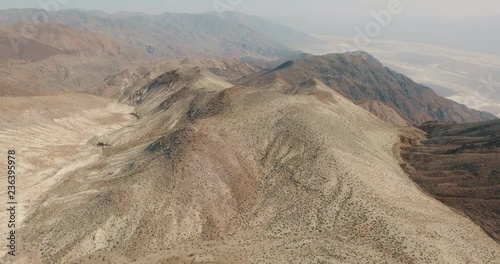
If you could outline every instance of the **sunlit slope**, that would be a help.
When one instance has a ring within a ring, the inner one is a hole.
[[[43,263],[79,261],[92,264],[103,259],[123,263],[135,260],[139,263],[262,263],[315,263],[319,262],[338,263],[493,263],[500,258],[500,246],[469,220],[421,192],[400,168],[394,145],[400,142],[399,131],[319,83],[302,92],[290,95],[273,90],[233,87],[205,69],[198,67],[168,72],[128,93],[126,99],[136,106],[137,122],[114,133],[95,138],[92,142],[102,142],[104,146],[101,158],[71,174],[44,196],[37,211],[27,218],[21,234],[29,242],[19,249]]]
[[[6,154],[8,149],[16,150],[16,199],[18,203],[16,212],[17,230],[29,222],[25,220],[38,211],[43,209],[44,198],[55,187],[67,180],[68,175],[78,173],[89,164],[96,162],[99,158],[101,150],[95,145],[89,143],[94,137],[112,132],[132,122],[135,118],[130,115],[134,108],[125,105],[116,103],[110,100],[82,94],[67,94],[63,95],[38,97],[0,98],[0,110],[2,114],[0,118],[0,143]],[[0,202],[7,204],[7,187],[0,189]],[[26,237],[17,235],[17,245],[25,245],[31,241]],[[21,263],[29,263],[26,258],[32,256],[19,252],[17,259]],[[7,223],[9,214],[0,214],[0,222]],[[6,225],[0,232],[6,238],[9,230]],[[0,162],[3,168],[7,167],[5,158]],[[7,183],[6,175],[2,174],[1,181]],[[0,254],[4,254],[7,247],[2,247]]]

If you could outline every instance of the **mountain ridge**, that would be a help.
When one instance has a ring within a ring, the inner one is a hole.
[[[457,122],[470,122],[497,119],[493,114],[473,110],[450,100],[437,95],[432,89],[416,83],[407,77],[386,67],[378,60],[366,52],[351,52],[340,54],[331,54],[319,56],[309,56],[305,58],[288,61],[272,69],[252,74],[234,81],[235,84],[252,87],[271,88],[289,90],[293,90],[312,78],[320,80],[334,90],[358,104],[368,100],[379,101],[394,109],[399,115],[415,124],[423,123],[432,120],[439,120]]]
[[[134,46],[138,49],[163,58],[169,58],[196,55],[224,58],[233,57],[253,57],[267,59],[275,59],[290,56],[296,52],[286,46],[286,43],[279,43],[270,39],[266,35],[252,29],[241,23],[236,23],[208,14],[188,14],[166,13],[154,15],[148,15],[140,13],[105,15],[95,12],[72,9],[67,9],[51,13],[50,23],[62,24],[79,29],[102,33],[113,37],[128,45]],[[21,22],[23,17],[31,17],[36,13],[36,9],[0,11],[0,23],[9,24]]]
[[[133,90],[130,102],[136,106],[137,120],[109,134],[95,136],[87,143],[102,152],[97,162],[60,176],[62,180],[36,205],[37,210],[28,213],[19,235],[33,243],[23,243],[19,250],[27,253],[17,259],[20,264],[29,257],[38,257],[43,264],[57,259],[64,262],[101,260],[144,263],[188,263],[203,260],[220,263],[257,263],[263,260],[279,263],[327,261],[334,262],[355,262],[360,259],[385,261],[389,263],[414,262],[460,262],[491,263],[500,256],[500,247],[468,219],[422,193],[401,169],[393,147],[400,142],[399,129],[382,121],[319,82],[308,82],[307,90],[314,86],[314,93],[285,94],[274,90],[234,86],[201,67],[188,67],[165,72]]]

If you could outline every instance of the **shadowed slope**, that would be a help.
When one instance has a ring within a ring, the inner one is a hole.
[[[487,122],[458,125],[439,123],[422,124],[419,128],[428,133],[427,138],[422,141],[422,145],[408,146],[403,148],[403,157],[408,164],[405,168],[416,182],[425,190],[442,202],[461,211],[485,229],[489,235],[500,242],[500,121],[491,121]]]

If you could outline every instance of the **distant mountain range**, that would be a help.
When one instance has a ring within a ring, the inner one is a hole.
[[[236,13],[229,13],[223,20],[213,13],[196,15],[192,14],[175,14],[147,15],[142,13],[122,12],[114,14],[108,14],[99,11],[63,10],[49,14],[50,19],[48,24],[39,28],[28,22],[41,10],[33,9],[10,9],[0,11],[0,64],[7,67],[0,67],[1,85],[0,95],[33,95],[48,94],[63,91],[78,91],[101,95],[114,96],[130,82],[142,77],[142,71],[149,69],[162,60],[190,57],[225,59],[251,58],[266,61],[286,58],[298,53],[287,47],[284,43],[288,41],[298,41],[311,38],[304,34],[259,18]],[[213,69],[230,75],[232,70],[233,69]],[[128,79],[121,81],[114,77],[116,75]]]
[[[51,14],[50,23],[38,29],[37,33],[27,37],[20,33],[29,28],[20,21],[37,13],[37,9],[12,9],[0,11],[0,53],[5,67],[0,67],[2,89],[0,95],[34,95],[56,93],[62,91],[76,91],[111,97],[120,97],[126,88],[142,78],[155,65],[166,59],[177,66],[169,67],[199,66],[238,85],[271,88],[288,93],[310,93],[323,85],[332,89],[386,121],[399,125],[418,124],[431,120],[458,122],[469,122],[496,119],[492,114],[473,110],[439,96],[429,88],[418,84],[403,75],[384,67],[377,59],[363,52],[314,56],[289,49],[286,44],[315,41],[313,37],[286,27],[255,17],[227,11],[221,19],[216,13],[198,14],[178,14],[166,13],[158,15],[125,12],[110,14],[94,11],[64,10]],[[8,52],[13,38],[21,44],[17,53]]]
[[[123,67],[146,63],[153,61],[151,57],[146,54],[103,34],[75,29],[67,26],[56,24],[49,24],[39,29],[37,34],[28,38],[20,33],[24,24],[14,24],[16,25],[0,26],[0,96],[18,96],[52,94],[64,91],[76,91],[94,93],[89,87],[102,82],[109,75],[114,73]]]
[[[223,19],[227,20],[233,23],[244,25],[248,27],[257,32],[258,32],[275,41],[289,46],[301,45],[302,44],[321,41],[320,40],[302,32],[280,24],[274,23],[262,18],[255,16],[248,15],[236,12],[225,12],[223,15]],[[211,14],[216,15],[216,12]]]
[[[226,19],[221,19],[215,13],[199,14],[185,14],[165,13],[158,15],[148,15],[141,13],[118,13],[110,15],[101,12],[77,10],[60,10],[50,18],[50,22],[69,26],[73,28],[105,34],[157,57],[168,58],[186,56],[208,56],[221,58],[226,57],[251,57],[267,59],[276,59],[293,55],[295,52],[286,46],[286,42],[291,40],[295,41],[311,39],[308,35],[293,30],[255,17],[234,13],[228,13]],[[0,23],[10,24],[23,22],[24,17],[32,18],[38,10],[34,9],[13,9],[0,11]]]

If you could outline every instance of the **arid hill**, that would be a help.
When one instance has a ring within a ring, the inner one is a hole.
[[[1,64],[14,63],[18,60],[23,60],[26,62],[36,62],[57,55],[74,55],[80,53],[87,55],[98,55],[103,54],[130,60],[136,60],[144,55],[128,46],[121,44],[108,36],[96,33],[78,30],[70,27],[58,24],[48,24],[42,27],[35,27],[29,24],[14,24],[0,27],[1,39],[2,37],[1,56],[11,55],[3,58],[14,60],[10,61],[1,60]]]
[[[452,121],[462,123],[498,119],[494,115],[470,109],[465,106],[439,96],[429,88],[416,83],[407,77],[385,67],[377,60],[369,54],[362,52],[354,52],[342,54],[332,54],[321,56],[308,56],[304,58],[287,61],[275,68],[246,76],[233,83],[250,87],[269,88],[290,93],[300,89],[314,79],[321,82],[357,104],[369,101],[376,101],[386,105],[393,109],[404,119],[417,124],[432,120]]]
[[[178,63],[183,66],[187,67],[191,67],[198,66],[207,68],[214,74],[221,77],[226,80],[233,80],[238,79],[242,77],[262,70],[261,66],[253,66],[241,60],[235,59],[227,59],[219,60],[211,58],[190,57],[188,58],[179,59]]]
[[[418,127],[428,134],[425,139],[418,145],[408,145],[402,149],[402,156],[406,162],[404,167],[411,177],[417,183],[426,191],[445,204],[461,211],[482,227],[491,237],[500,243],[500,121],[493,121],[469,124],[427,123]]]
[[[14,149],[17,153],[17,166],[16,192],[18,200],[18,209],[16,213],[17,227],[19,232],[20,225],[31,213],[39,209],[39,201],[57,185],[66,180],[67,174],[85,167],[98,161],[100,157],[100,150],[87,142],[95,136],[107,134],[131,123],[136,118],[129,114],[135,109],[127,105],[119,104],[112,100],[84,94],[69,93],[55,96],[16,97],[0,97],[0,144],[6,149]],[[25,253],[18,254],[17,263],[39,263],[36,256]],[[6,202],[7,193],[5,189],[0,190],[0,201]],[[30,242],[24,237],[18,235],[17,240],[18,245]],[[0,222],[8,223],[8,215],[0,213]],[[7,236],[8,228],[2,227],[0,231],[1,236]],[[4,255],[7,247],[1,247],[0,254]],[[0,166],[7,166],[6,161],[1,161]],[[4,258],[0,263],[11,263]],[[2,174],[1,179],[6,182],[6,176]]]
[[[136,87],[143,85],[165,72],[186,67],[195,67],[197,66],[207,68],[209,71],[225,80],[231,80],[238,79],[249,74],[256,72],[262,69],[257,66],[252,66],[237,59],[219,59],[191,56],[183,58],[166,60],[158,65],[144,63],[137,66],[131,66],[116,74],[112,74],[106,77],[104,81],[86,90],[94,94],[117,99],[122,97],[127,91],[131,91]]]
[[[88,140],[88,145],[101,152],[98,160],[60,175],[59,181],[27,209],[19,235],[24,240],[19,249],[23,254],[14,260],[18,263],[194,263],[371,263],[495,263],[500,257],[500,246],[470,220],[421,192],[401,168],[395,145],[400,142],[400,131],[354,104],[319,81],[309,82],[305,89],[292,94],[269,89],[234,86],[202,66],[179,68],[161,73],[157,69],[124,91],[122,101],[134,106],[136,121],[111,133],[98,135]]]
[[[0,55],[2,59],[0,63],[0,96],[13,95],[17,96],[26,95],[36,95],[53,94],[64,91],[77,91],[100,95],[105,92],[92,89],[95,85],[101,84],[110,75],[115,74],[132,65],[150,65],[153,59],[145,53],[138,52],[133,48],[122,44],[102,34],[82,31],[62,25],[50,24],[38,29],[37,34],[24,34],[30,27],[24,24],[17,24],[0,28]]]

